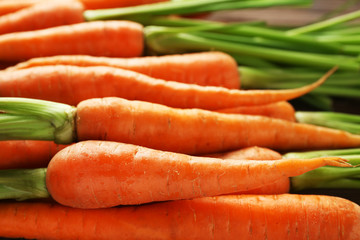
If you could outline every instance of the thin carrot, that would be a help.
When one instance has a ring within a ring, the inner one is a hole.
[[[60,55],[84,54],[98,56],[121,57],[136,57],[141,55],[143,51],[143,26],[137,23],[129,21],[96,21],[92,22],[86,22],[62,26],[53,27],[45,29],[30,31],[5,34],[0,36],[0,61],[18,62],[36,57]]]
[[[199,85],[222,86],[222,87],[240,89],[240,78],[237,64],[231,56],[225,53],[212,51],[213,52],[206,52],[183,54],[156,56],[148,56],[133,58],[120,58],[98,57],[83,55],[71,55],[35,58],[29,60],[10,67],[6,70],[16,70],[38,66],[55,65],[93,66],[106,66],[126,69],[141,73],[152,77],[157,78],[187,83],[195,83]]]
[[[295,110],[294,108],[289,102],[285,101],[281,101],[279,102],[275,102],[275,103],[253,106],[249,107],[245,106],[240,106],[232,108],[217,110],[217,112],[224,113],[238,114],[257,115],[265,116],[269,117],[282,119],[290,121],[295,121]]]
[[[46,0],[1,0],[0,3],[0,16],[7,15],[5,14],[13,13],[20,10],[25,8],[30,7],[38,3],[41,3],[45,1]]]
[[[86,9],[101,9],[114,8],[118,8],[134,6],[148,4],[153,4],[153,3],[169,1],[170,0],[106,0],[108,1],[100,0],[78,0],[83,3]]]
[[[350,134],[342,131],[310,125],[297,123],[279,119],[257,116],[230,114],[224,114],[198,109],[177,109],[151,103],[114,98],[106,98],[102,99],[91,99],[81,102],[77,107],[77,140],[84,140],[97,139],[118,141],[136,144],[158,149],[191,154],[202,154],[226,151],[252,146],[267,147],[272,149],[288,151],[292,149],[305,150],[309,149],[342,148],[360,146],[360,136]]]
[[[229,89],[221,87],[201,86],[194,84],[188,84],[171,81],[167,81],[160,79],[155,79],[145,75],[131,71],[117,68],[101,66],[89,67],[67,66],[57,65],[59,66],[42,66],[14,71],[3,71],[0,75],[0,97],[20,97],[33,98],[54,101],[74,105],[86,99],[102,97],[119,97],[131,100],[139,100],[151,102],[179,108],[198,108],[212,110],[249,105],[256,105],[292,99],[307,93],[322,84],[326,79],[335,69],[333,69],[317,81],[313,83],[297,89],[275,90],[243,90]]]
[[[252,160],[277,160],[282,159],[282,155],[274,150],[267,148],[254,146],[250,147],[244,148],[241,149],[223,153],[209,154],[204,156],[211,157],[215,157],[227,160],[228,159]],[[252,189],[238,192],[231,194],[281,194],[290,192],[290,178],[284,176],[278,180],[274,182]]]
[[[39,140],[50,140],[63,144],[85,140],[108,140],[134,144],[161,150],[197,155],[228,151],[251,146],[267,147],[279,151],[351,148],[360,146],[360,136],[343,131],[317,126],[261,116],[255,116],[236,114],[226,114],[198,109],[181,109],[168,107],[163,105],[139,101],[132,101],[114,97],[91,99],[83,101],[76,107],[55,102],[24,98],[1,98],[0,99],[1,122],[0,127],[0,140],[28,139]]]
[[[120,205],[139,204],[157,201],[163,201],[181,199],[186,199],[223,194],[256,188],[266,183],[274,182],[284,176],[295,176],[325,165],[338,166],[351,166],[340,158],[297,159],[270,161],[253,161],[227,160],[213,158],[197,157],[170,152],[161,151],[134,145],[108,141],[86,141],[71,145],[60,151],[54,156],[47,167],[46,178],[46,187],[54,200],[64,205],[81,208],[105,208]]]
[[[286,239],[299,240],[308,239],[331,240],[339,239],[348,240],[356,240],[360,239],[359,206],[353,202],[340,197],[313,195],[302,195],[285,194],[281,195],[252,195],[224,196],[165,202],[143,205],[90,210],[71,208],[52,203],[36,202],[1,202],[0,207],[0,236],[14,238],[41,239],[52,239],[56,240],[69,239],[107,240],[128,239],[161,239],[165,240],[190,239],[217,239],[221,240],[240,239],[262,239],[273,240]]]
[[[55,154],[66,146],[57,144],[51,141],[43,141],[21,140],[15,140],[11,141],[0,141],[0,169],[30,168],[46,167],[51,159]]]
[[[77,1],[72,1],[67,0],[63,1],[45,1],[23,9],[13,13],[5,15],[0,17],[0,34],[4,34],[9,33],[35,30],[64,25],[79,23],[84,21],[83,13],[84,9],[83,5]]]

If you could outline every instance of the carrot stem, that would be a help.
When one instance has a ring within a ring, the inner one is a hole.
[[[320,30],[349,21],[360,17],[360,10],[356,11],[341,15],[342,16],[335,17],[322,21],[304,26],[297,28],[292,29],[288,31],[287,32],[288,35],[293,35],[291,36],[303,34]]]
[[[115,19],[131,19],[135,17],[143,17],[176,14],[187,14],[207,12],[235,9],[254,8],[260,8],[276,6],[293,5],[307,6],[313,2],[309,0],[263,0],[253,1],[245,0],[241,1],[231,0],[199,0],[195,1],[172,1],[141,5],[132,7],[108,9],[92,10],[87,10],[84,12],[84,16],[87,21]]]
[[[46,174],[46,168],[39,168],[35,169],[17,169],[1,170],[0,179],[0,199],[10,199],[23,200],[32,199],[47,198],[50,196],[47,190],[45,178]]]
[[[0,140],[22,139],[45,140],[52,140],[56,142],[67,144],[73,142],[75,133],[74,119],[76,108],[69,105],[54,102],[23,98],[0,98]]]
[[[338,55],[330,55],[324,54],[303,52],[291,50],[280,49],[274,48],[227,41],[223,39],[219,40],[222,37],[220,33],[212,33],[212,38],[201,36],[199,36],[199,33],[189,31],[185,33],[183,28],[177,28],[178,32],[173,28],[154,26],[147,26],[145,30],[146,41],[149,48],[155,52],[162,54],[193,51],[200,51],[217,50],[226,52],[230,54],[239,54],[247,56],[258,57],[280,63],[285,64],[289,64],[314,68],[328,69],[337,65],[341,69],[353,71],[357,71],[360,69],[360,65],[354,57]],[[218,39],[215,38],[216,35]]]
[[[295,113],[295,115],[297,122],[312,124],[320,126],[323,126],[336,129],[344,130],[351,133],[356,134],[360,134],[360,115],[347,113],[333,112],[315,112],[299,111]]]

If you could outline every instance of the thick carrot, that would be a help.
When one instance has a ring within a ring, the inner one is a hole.
[[[30,168],[46,167],[51,159],[55,154],[66,146],[57,144],[51,141],[20,140],[14,140],[12,141],[0,141],[0,169]]]
[[[35,67],[14,71],[3,71],[0,75],[0,97],[21,97],[41,99],[64,103],[72,105],[76,105],[80,102],[87,99],[101,97],[119,97],[131,100],[139,100],[162,104],[173,107],[182,108],[199,108],[211,110],[248,105],[256,105],[292,99],[307,93],[322,84],[334,69],[315,82],[297,89],[275,90],[243,90],[229,89],[220,87],[202,86],[194,84],[188,84],[171,81],[167,81],[160,79],[155,79],[145,75],[131,71],[117,68],[101,66],[89,67],[67,66],[58,65],[60,66],[45,66]]]
[[[213,196],[257,188],[267,183],[273,182],[285,176],[295,176],[325,165],[338,166],[350,166],[342,158],[295,159],[260,161],[225,160],[213,158],[197,157],[176,153],[157,150],[134,145],[108,141],[86,141],[71,145],[60,151],[53,157],[48,166],[46,176],[46,186],[53,199],[63,205],[80,208],[105,208],[120,205],[139,204],[151,202],[193,198],[207,196]]]
[[[170,1],[168,0],[106,0],[108,1],[100,0],[78,0],[83,3],[86,9],[101,9],[114,8],[118,8],[134,6],[147,4],[151,4],[159,2]]]
[[[258,115],[265,116],[269,117],[282,119],[290,121],[295,121],[295,110],[294,108],[289,102],[285,101],[281,101],[279,102],[275,102],[275,103],[253,106],[241,106],[237,107],[218,110],[216,112],[225,113],[237,114]]]
[[[268,196],[256,195],[223,196],[208,198],[203,198],[156,203],[138,206],[132,206],[90,210],[71,208],[52,203],[36,202],[1,202],[0,207],[0,236],[14,238],[41,239],[52,239],[56,240],[71,239],[105,240],[150,239],[174,240],[181,239],[217,239],[222,240],[239,239],[240,235],[242,240],[255,239],[280,240],[284,239],[299,240],[307,239],[330,240],[358,240],[360,236],[359,232],[360,222],[359,206],[353,202],[340,197],[313,195],[300,195],[285,194]]]
[[[231,56],[221,52],[206,52],[156,56],[148,56],[133,58],[120,58],[98,57],[83,55],[71,55],[36,58],[20,63],[7,69],[8,70],[16,70],[38,66],[55,65],[95,66],[106,66],[126,69],[141,73],[152,77],[161,79],[187,83],[195,83],[199,85],[219,86],[238,89],[240,88],[240,78],[237,64]]]
[[[225,114],[197,109],[177,109],[147,102],[133,101],[117,98],[105,98],[101,99],[91,99],[81,102],[77,107],[77,118],[76,123],[78,140],[86,140],[97,139],[117,141],[137,144],[157,149],[198,155],[232,150],[252,146],[266,147],[277,150],[288,151],[292,149],[305,150],[311,149],[346,148],[360,146],[360,136],[350,134],[346,132],[332,129],[260,116],[256,116],[233,114]]]
[[[53,27],[45,29],[30,31],[6,34],[0,36],[0,61],[16,62],[25,60],[36,57],[59,55],[63,55],[82,54],[98,56],[121,57],[136,57],[142,54],[144,45],[143,32],[143,27],[139,23],[128,21],[96,21],[92,22],[86,22],[62,26]]]
[[[64,1],[45,1],[42,3],[35,4],[31,7],[25,8],[16,12],[2,16],[0,18],[0,34],[4,34],[8,33],[35,30],[64,25],[79,23],[84,21],[83,13],[84,9],[83,5],[77,1],[72,1],[66,0]]]

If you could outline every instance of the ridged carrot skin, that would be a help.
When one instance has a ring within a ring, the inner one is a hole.
[[[22,32],[6,34],[0,36],[0,61],[17,62],[27,60],[31,58],[48,56],[81,54],[97,56],[120,57],[137,57],[142,55],[144,46],[143,31],[143,26],[135,22],[127,21],[96,21],[92,22],[85,22],[63,26],[59,26],[40,30]]]
[[[114,8],[118,8],[134,6],[140,5],[149,4],[160,2],[168,1],[170,0],[105,0],[107,1],[101,0],[78,0],[83,3],[86,9],[99,9]]]
[[[51,141],[20,140],[14,140],[10,141],[0,141],[0,169],[30,168],[35,168],[46,167],[51,159],[55,154],[66,146],[57,144]]]
[[[83,12],[84,8],[82,4],[77,1],[72,1],[67,0],[63,1],[46,1],[18,11],[10,14],[5,15],[0,17],[0,34],[5,34],[14,32],[18,32],[36,30],[59,26],[64,25],[74,24],[84,22]]]
[[[75,239],[82,240],[125,240],[136,239],[178,240],[188,239],[195,240],[210,239],[228,240],[239,239],[240,235],[242,240],[264,239],[271,240],[289,239],[294,240],[314,239],[323,240],[360,240],[359,206],[351,201],[342,198],[330,196],[282,194],[283,195],[248,195],[224,196],[173,201],[136,206],[119,207],[106,209],[88,210],[65,207],[58,204],[39,202],[4,202],[0,204],[0,236],[15,238],[67,240]]]
[[[295,122],[295,110],[294,108],[289,102],[285,101],[281,101],[279,102],[275,102],[275,103],[253,106],[248,107],[246,106],[242,106],[231,108],[217,110],[217,112],[223,113],[238,114],[258,115],[263,116],[282,119]]]
[[[296,176],[325,165],[348,167],[352,166],[340,158],[294,159],[268,160],[270,161],[226,160],[214,158],[197,157],[147,148],[136,145],[107,141],[83,141],[69,146],[60,151],[53,157],[48,166],[46,176],[46,186],[54,201],[67,206],[90,209],[111,207],[119,205],[129,205],[181,199],[190,199],[198,197],[213,196],[253,189],[275,181],[285,176]]]
[[[350,134],[346,132],[332,129],[261,116],[255,116],[235,114],[226,114],[198,109],[185,109],[171,108],[163,105],[139,101],[131,101],[119,98],[90,99],[82,102],[77,106],[77,118],[76,123],[78,140],[109,140],[135,144],[157,149],[196,155],[229,151],[252,146],[267,147],[279,151],[284,151],[320,149],[335,149],[355,147],[360,147],[360,136]]]
[[[33,67],[54,65],[94,66],[105,66],[121,68],[141,73],[152,77],[161,79],[187,83],[192,83],[204,86],[222,86],[222,87],[240,89],[240,78],[237,64],[231,56],[225,53],[212,51],[213,52],[206,52],[182,54],[155,56],[148,56],[133,58],[120,58],[98,57],[83,55],[66,55],[31,59],[6,69],[10,71]]]
[[[189,84],[153,78],[136,72],[117,68],[101,66],[89,67],[67,66],[60,65],[56,66],[45,66],[35,67],[14,71],[3,71],[0,75],[0,97],[23,97],[54,101],[72,105],[76,105],[82,101],[90,98],[113,97],[119,97],[131,100],[139,100],[151,102],[179,108],[197,108],[213,110],[241,106],[257,105],[292,99],[307,93],[321,84],[326,80],[327,75],[315,82],[300,88],[281,90],[243,90],[229,89],[221,87],[201,86],[194,84]]]

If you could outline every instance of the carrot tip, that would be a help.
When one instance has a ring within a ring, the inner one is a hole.
[[[348,162],[349,161],[345,159],[340,157],[326,157],[324,158],[326,165],[330,166],[345,167],[354,167],[353,165]]]

